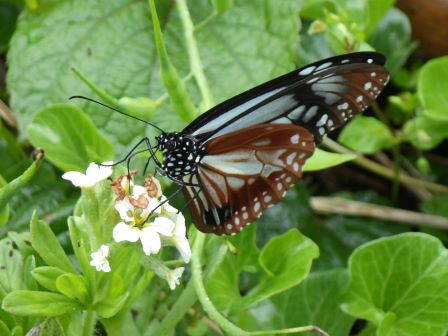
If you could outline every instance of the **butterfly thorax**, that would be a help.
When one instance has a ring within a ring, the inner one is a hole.
[[[161,133],[157,138],[157,148],[162,152],[164,161],[161,167],[168,176],[171,177],[177,178],[194,173],[197,171],[198,164],[204,155],[204,149],[198,140],[192,136],[177,132],[170,133]]]

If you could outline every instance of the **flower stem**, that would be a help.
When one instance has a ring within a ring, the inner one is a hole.
[[[178,0],[177,3],[178,8],[185,35],[185,40],[187,44],[187,49],[189,56],[191,69],[193,73],[197,83],[202,96],[205,107],[207,109],[211,108],[214,105],[211,93],[204,72],[195,38],[194,37],[194,26],[185,0]]]
[[[85,336],[90,336],[94,334],[94,328],[96,320],[94,311],[92,310],[87,310],[84,315],[83,328],[82,335]]]
[[[324,331],[317,326],[309,325],[311,326],[296,327],[277,330],[259,331],[249,332],[246,334],[255,336],[264,335],[272,335],[285,334],[298,333],[313,332],[321,336],[330,336]]]
[[[205,311],[213,321],[219,325],[226,334],[233,335],[247,335],[248,333],[236,326],[228,320],[216,309],[206,292],[203,281],[201,257],[205,239],[205,234],[197,231],[192,253],[192,279],[197,296]]]
[[[182,319],[187,312],[190,307],[197,301],[197,297],[193,282],[194,281],[190,280],[185,288],[177,299],[175,303],[169,312],[165,316],[161,322],[158,326],[156,330],[152,331],[154,335],[166,335],[175,328],[176,324]]]

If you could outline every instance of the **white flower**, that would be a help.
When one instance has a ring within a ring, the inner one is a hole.
[[[100,249],[96,252],[91,253],[91,256],[92,260],[90,261],[90,265],[96,268],[97,271],[110,272],[111,270],[109,263],[107,259],[107,258],[109,254],[109,246],[105,245],[101,245]]]
[[[186,232],[185,219],[182,213],[181,213],[175,208],[170,205],[167,202],[163,204],[163,210],[166,214],[175,224],[175,226],[171,236],[169,237],[164,237],[164,242],[175,246],[181,255],[185,263],[188,263],[191,257],[191,249],[188,240],[186,236]]]
[[[71,181],[74,186],[79,187],[92,187],[98,182],[107,178],[112,174],[112,167],[110,166],[113,162],[112,161],[102,162],[102,166],[95,163],[90,163],[86,171],[86,174],[76,171],[70,171],[63,174],[61,178]]]
[[[119,201],[115,204],[115,208],[119,213],[121,219],[126,222],[135,222],[137,218],[137,220],[145,220],[152,212],[159,214],[161,210],[159,203],[155,198],[150,198],[145,192],[144,188],[140,186],[133,186],[133,195],[123,199]],[[136,210],[141,210],[137,214]],[[141,193],[141,189],[143,189],[143,193]]]
[[[117,242],[125,241],[134,242],[140,240],[145,254],[149,255],[158,253],[161,247],[161,240],[160,235],[165,236],[171,236],[176,225],[169,219],[164,217],[156,217],[154,221],[147,224],[140,228],[141,227],[126,224],[123,222],[118,223],[113,230],[113,239]]]
[[[165,275],[165,278],[168,283],[171,290],[173,290],[175,289],[178,284],[179,286],[181,276],[182,276],[184,269],[184,267],[178,267],[180,268],[175,268],[177,269],[167,271]]]

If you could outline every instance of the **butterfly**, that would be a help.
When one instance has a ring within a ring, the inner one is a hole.
[[[377,97],[389,80],[389,74],[384,67],[385,59],[383,55],[373,52],[359,52],[328,58],[311,64],[264,83],[223,102],[201,115],[179,132],[162,133],[156,137],[156,149],[162,152],[164,160],[159,167],[164,175],[180,184],[196,227],[203,232],[222,235],[235,234],[260,216],[264,210],[281,200],[287,189],[301,177],[303,165],[329,132],[344,125],[350,118],[366,109]]]

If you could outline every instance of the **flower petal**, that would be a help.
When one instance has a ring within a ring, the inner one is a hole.
[[[117,242],[126,241],[135,242],[139,240],[140,236],[140,231],[138,228],[134,228],[128,225],[123,222],[120,222],[114,227],[113,232],[113,239]]]
[[[174,236],[174,242],[177,249],[181,255],[185,263],[189,262],[191,258],[191,254],[192,254],[188,239],[183,235],[178,235]]]
[[[152,223],[150,223],[150,227],[154,229],[157,232],[163,235],[168,236],[172,236],[175,228],[175,224],[172,220],[165,217],[158,216],[160,217],[156,217]]]
[[[100,181],[105,179],[111,175],[112,173],[112,168],[111,166],[107,166],[99,165],[95,163],[90,163],[86,171],[86,176],[95,184]],[[103,163],[104,165],[108,165],[112,164],[112,161],[108,161]]]
[[[133,220],[133,218],[127,213],[135,211],[134,210],[134,207],[131,205],[127,199],[124,199],[117,202],[116,203],[114,207],[119,213],[121,219],[127,222],[132,222]]]
[[[180,283],[180,279],[183,273],[184,269],[184,267],[180,267],[173,270],[166,274],[166,280],[168,283],[171,290],[174,290],[179,283]]]
[[[61,178],[71,181],[74,186],[79,187],[89,187],[93,186],[93,182],[89,180],[85,174],[75,171],[70,171],[63,174]]]
[[[154,254],[158,253],[161,247],[161,241],[159,236],[157,232],[151,227],[146,227],[142,229],[140,235],[140,239],[142,244],[144,253],[147,255]]]
[[[176,222],[175,220],[176,226],[174,232],[175,235],[180,235],[184,236],[186,235],[186,231],[185,218],[182,213],[178,213],[176,217]]]

